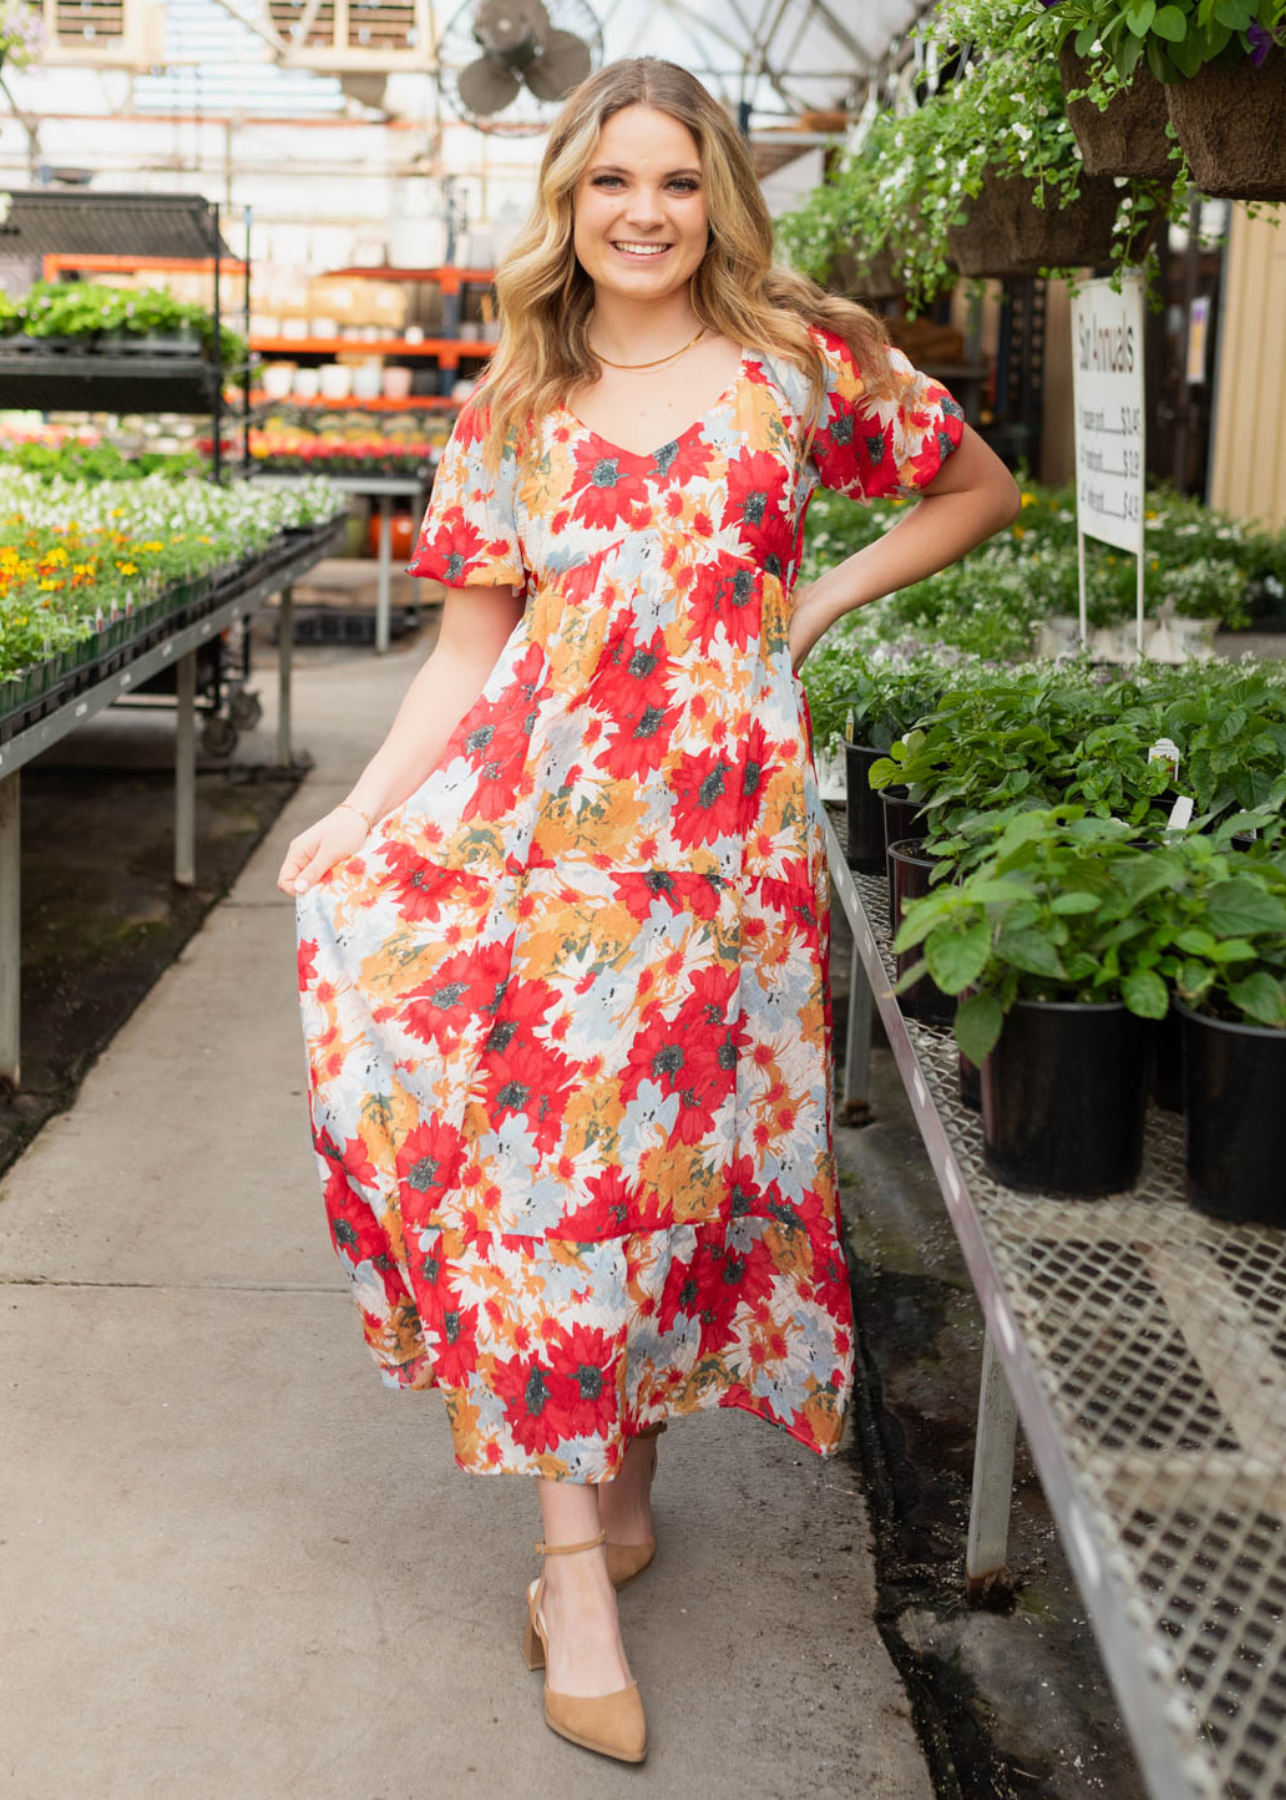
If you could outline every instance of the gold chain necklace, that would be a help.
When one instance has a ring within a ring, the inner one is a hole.
[[[613,367],[626,370],[645,369],[676,359],[692,347],[705,334],[707,327],[702,325],[695,336],[679,349],[660,358],[636,364],[629,364],[617,362],[590,348],[593,355],[601,362]]]

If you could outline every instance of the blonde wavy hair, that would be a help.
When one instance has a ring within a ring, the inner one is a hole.
[[[773,228],[745,140],[718,102],[687,70],[662,59],[644,57],[614,61],[575,88],[553,124],[541,163],[536,205],[495,275],[503,334],[475,397],[490,408],[483,455],[494,467],[512,430],[521,448],[532,423],[602,372],[587,340],[594,288],[573,250],[573,196],[608,119],[625,108],[640,103],[686,125],[698,146],[710,235],[709,247],[691,282],[691,303],[702,324],[746,349],[778,354],[807,372],[810,383],[810,427],[815,428],[825,394],[824,359],[808,328],[821,324],[848,342],[869,392],[890,393],[894,383],[884,328],[877,316],[773,261]]]

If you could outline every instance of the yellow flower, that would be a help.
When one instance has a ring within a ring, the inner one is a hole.
[[[1038,503],[1038,498],[1035,494],[1028,492],[1023,492],[1021,498],[1021,506],[1024,508]]]
[[[118,562],[116,566],[118,570],[122,575],[129,576],[137,573],[137,565],[131,562]]]
[[[61,566],[69,560],[66,550],[59,546],[54,548],[47,553],[45,559],[47,563]]]
[[[179,533],[171,536],[170,541],[172,544],[186,541],[186,533]]]
[[[159,539],[142,543],[141,550],[151,553],[158,553],[162,551],[164,547],[163,543]]]
[[[45,578],[40,581],[40,587],[41,591],[55,591],[61,589],[63,585],[62,581]]]
[[[92,574],[94,570],[94,565],[92,561],[78,563],[73,565],[73,573],[79,575],[85,575]]]
[[[126,509],[121,506],[110,511],[108,516],[113,519],[123,517]]]
[[[1157,512],[1153,509],[1149,509],[1145,511],[1145,519],[1151,520],[1157,518]]]
[[[1018,524],[1012,526],[1012,532],[1015,538],[1022,539],[1026,534],[1025,528]]]

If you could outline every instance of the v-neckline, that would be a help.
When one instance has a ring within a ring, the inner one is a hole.
[[[563,402],[559,402],[559,410],[580,430],[586,433],[608,449],[640,461],[652,461],[672,444],[679,444],[692,433],[702,427],[713,413],[726,403],[739,387],[750,351],[743,347],[740,352],[735,371],[728,384],[701,416],[660,444],[645,452],[636,452],[607,438],[583,420]]]

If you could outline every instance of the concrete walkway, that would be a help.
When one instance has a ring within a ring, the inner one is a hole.
[[[0,1188],[0,1789],[12,1800],[72,1790],[98,1800],[415,1800],[458,1795],[517,1800],[548,1791],[575,1800],[638,1790],[708,1800],[931,1800],[932,1790],[901,1687],[872,1620],[874,1588],[864,1507],[850,1460],[823,1463],[762,1422],[737,1414],[683,1420],[662,1442],[657,1511],[662,1547],[654,1568],[621,1596],[626,1641],[649,1708],[653,1747],[642,1770],[627,1770],[560,1742],[542,1724],[539,1680],[518,1655],[523,1583],[534,1573],[535,1493],[527,1482],[468,1478],[455,1468],[438,1397],[382,1388],[327,1238],[308,1131],[294,973],[293,905],[272,885],[288,839],[343,795],[382,736],[427,644],[424,638],[379,659],[367,650],[297,652],[296,741],[317,764],[241,877],[88,1075],[74,1110],[49,1122]],[[256,669],[268,716],[237,760],[271,761],[276,671],[269,651]],[[99,723],[105,757],[122,719]]]

